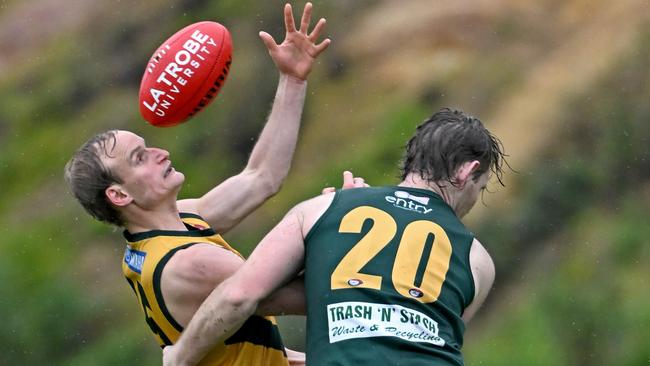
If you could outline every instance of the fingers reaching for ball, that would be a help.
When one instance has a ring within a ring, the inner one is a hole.
[[[285,4],[284,11],[285,28],[286,32],[284,41],[280,44],[277,44],[272,36],[266,32],[260,32],[259,34],[276,66],[280,72],[302,80],[305,80],[311,71],[315,59],[328,47],[331,41],[326,39],[319,43],[317,43],[319,37],[326,24],[325,19],[321,17],[310,34],[309,30],[312,14],[313,4],[307,3],[304,8],[299,29],[297,29],[293,15],[291,4]]]

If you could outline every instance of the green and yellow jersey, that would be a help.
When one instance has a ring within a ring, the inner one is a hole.
[[[400,187],[373,187],[338,191],[329,207],[305,237],[305,283],[307,295],[307,364],[311,366],[328,365],[382,365],[387,364],[451,366],[463,365],[462,351],[464,324],[461,316],[474,297],[474,284],[468,256],[474,238],[441,197],[430,190]]]
[[[172,316],[166,306],[161,291],[161,275],[166,264],[176,252],[198,243],[215,245],[241,255],[227,244],[223,238],[219,235],[198,215],[181,213],[181,217],[188,231],[174,231],[156,230],[134,234],[124,231],[124,236],[127,241],[127,246],[122,264],[122,270],[129,284],[132,288],[144,312],[146,322],[152,331],[157,341],[162,347],[173,344],[179,339],[183,328]],[[274,317],[251,316],[238,331],[224,342],[216,346],[203,360],[200,365],[242,366],[247,365],[264,366],[289,365]]]

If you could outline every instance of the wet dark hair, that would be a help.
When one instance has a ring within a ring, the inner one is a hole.
[[[409,173],[417,173],[425,181],[437,184],[443,180],[455,185],[453,178],[456,171],[463,163],[476,160],[481,164],[471,177],[475,180],[490,169],[503,187],[503,165],[507,164],[502,143],[484,127],[479,119],[468,115],[461,111],[448,108],[444,108],[434,114],[417,127],[415,134],[408,142],[401,166],[401,177],[403,181]]]
[[[66,165],[64,169],[65,179],[71,192],[89,214],[98,220],[118,226],[123,226],[124,222],[120,214],[110,202],[106,196],[105,191],[112,183],[122,184],[121,179],[101,162],[100,153],[109,156],[116,143],[116,131],[112,130],[97,134],[81,146]]]

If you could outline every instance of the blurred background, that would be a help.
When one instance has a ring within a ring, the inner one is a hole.
[[[579,0],[511,1],[506,0],[314,1],[315,17],[326,16],[332,44],[312,73],[298,149],[288,178],[280,193],[224,237],[246,254],[293,204],[341,182],[341,171],[350,169],[373,185],[397,183],[401,150],[417,124],[442,106],[456,107],[478,117],[503,141],[512,169],[505,177],[506,188],[494,182],[465,222],[492,254],[498,271],[494,289],[482,311],[468,327],[464,349],[467,365],[647,365],[650,361],[650,119],[650,3],[646,0]],[[180,197],[197,196],[242,168],[268,113],[278,76],[257,33],[261,29],[283,39],[282,5],[281,1],[227,0],[151,0],[144,2],[109,0],[0,0],[0,313],[5,314],[0,333],[0,365],[48,364],[63,365],[160,364],[160,350],[150,334],[137,301],[121,275],[120,264],[125,244],[119,230],[94,222],[68,194],[61,173],[72,152],[94,134],[109,129],[129,129],[145,137],[149,145],[168,148],[175,166],[188,177]],[[189,123],[162,130],[147,125],[138,114],[137,90],[147,60],[159,44],[181,27],[199,20],[217,20],[231,29],[235,54],[229,78],[216,101]],[[305,336],[299,318],[282,322],[286,342],[299,349]],[[296,1],[293,8],[297,18],[305,1]]]

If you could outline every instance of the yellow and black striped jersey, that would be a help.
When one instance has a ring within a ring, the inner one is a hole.
[[[144,312],[146,322],[150,328],[161,347],[175,343],[179,338],[183,328],[172,316],[166,306],[161,291],[161,275],[166,264],[176,252],[196,244],[211,244],[224,248],[241,256],[238,252],[229,246],[222,237],[218,234],[198,215],[181,213],[181,218],[188,230],[182,231],[154,230],[132,234],[125,230],[124,235],[127,245],[122,264],[122,269],[127,281],[132,288]],[[224,342],[216,346],[203,360],[199,365],[229,365],[233,366],[256,365],[289,365],[274,317],[251,316],[238,331]]]

